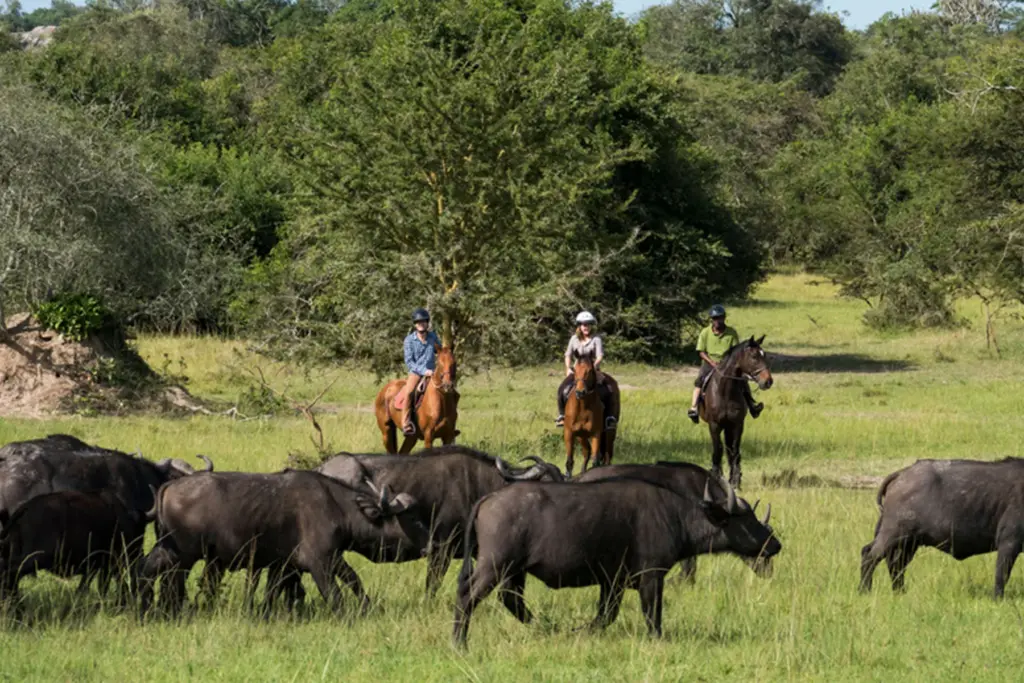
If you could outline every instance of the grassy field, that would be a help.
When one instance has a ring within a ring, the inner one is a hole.
[[[451,571],[438,600],[423,599],[424,563],[379,566],[352,559],[377,606],[367,618],[341,618],[326,614],[311,584],[309,616],[253,621],[240,608],[241,582],[229,581],[218,609],[173,623],[141,625],[90,597],[75,604],[74,585],[48,577],[23,582],[29,605],[29,621],[0,630],[0,677],[4,680],[533,680],[537,681],[744,680],[1005,680],[1018,678],[1024,635],[1024,577],[1012,577],[1003,603],[991,601],[994,554],[959,563],[935,551],[921,551],[909,569],[906,595],[892,596],[883,566],[871,596],[857,595],[860,547],[870,539],[876,517],[873,488],[858,488],[919,458],[1022,456],[1020,415],[1024,404],[1024,323],[1010,315],[997,323],[1002,359],[986,350],[979,305],[965,301],[961,313],[975,324],[958,331],[877,335],[859,325],[863,304],[837,299],[832,285],[792,273],[771,278],[748,305],[731,308],[730,321],[743,334],[767,334],[765,347],[776,354],[774,387],[760,396],[768,406],[760,420],[748,424],[744,451],[745,497],[773,502],[773,522],[784,545],[773,579],[760,580],[733,557],[702,558],[695,588],[675,583],[665,590],[665,639],[647,639],[636,594],[627,595],[619,620],[603,634],[573,632],[594,614],[597,589],[550,591],[530,578],[526,597],[538,620],[524,628],[491,597],[474,615],[468,653],[449,646],[456,570]],[[192,393],[233,403],[255,386],[258,373],[294,401],[308,401],[330,383],[319,417],[328,442],[336,449],[378,451],[381,445],[370,406],[377,387],[373,376],[331,367],[305,374],[258,360],[239,344],[206,339],[143,338],[139,349],[156,366],[187,375]],[[300,416],[245,420],[201,415],[192,419],[86,418],[0,422],[0,442],[60,431],[153,458],[211,455],[221,470],[270,471],[285,466],[289,452],[312,453],[310,424]],[[461,383],[460,442],[509,457],[534,453],[563,464],[561,435],[552,425],[559,361],[549,367],[465,377]],[[614,365],[607,365],[625,391],[617,463],[679,458],[709,465],[708,434],[684,417],[694,370]]]

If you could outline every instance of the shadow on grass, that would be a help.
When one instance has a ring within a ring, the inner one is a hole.
[[[915,369],[915,364],[908,360],[888,359],[878,359],[859,354],[842,353],[804,356],[776,353],[770,353],[772,372],[833,372],[856,373],[879,373],[909,371]]]

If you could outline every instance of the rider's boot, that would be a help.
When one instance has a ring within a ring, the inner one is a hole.
[[[406,397],[406,403],[402,410],[402,431],[405,436],[414,436],[416,432],[416,428],[412,420],[412,409],[411,402],[414,400],[411,394]]]
[[[560,427],[564,426],[564,414],[559,414],[555,421],[555,423],[556,427]]]
[[[703,399],[703,396],[699,396],[696,403],[689,408],[687,412],[688,416],[694,424],[699,424],[700,419],[698,406]]]
[[[757,419],[763,411],[764,407],[763,402],[759,402],[755,403],[751,401],[748,404],[748,410],[750,414],[753,419]]]

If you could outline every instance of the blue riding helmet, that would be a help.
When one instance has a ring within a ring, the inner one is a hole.
[[[412,316],[412,321],[414,324],[420,322],[430,322],[430,316],[427,310],[423,308],[418,308],[413,311]]]
[[[709,312],[709,318],[724,317],[726,316],[726,312],[725,307],[719,304],[714,304],[711,308]]]

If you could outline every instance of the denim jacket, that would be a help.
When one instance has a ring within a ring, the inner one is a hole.
[[[441,346],[441,342],[435,332],[431,331],[427,333],[425,342],[421,342],[417,334],[414,330],[404,339],[404,360],[409,371],[420,376],[425,375],[427,370],[434,371],[436,362],[435,346]]]

